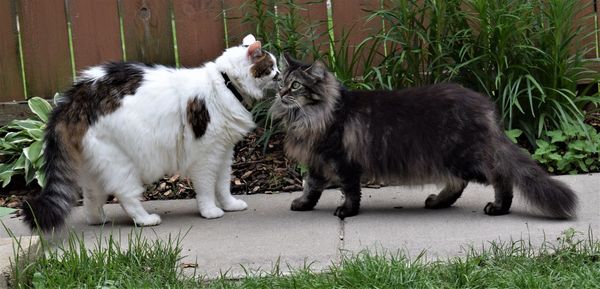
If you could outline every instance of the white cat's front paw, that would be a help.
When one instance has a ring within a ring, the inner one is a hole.
[[[210,219],[219,218],[223,216],[224,215],[224,211],[221,209],[217,207],[212,207],[210,208],[200,209],[200,214],[205,218]]]
[[[141,226],[153,226],[158,225],[161,223],[161,219],[159,215],[155,214],[150,214],[145,217],[139,218],[135,218],[134,221],[136,225]]]
[[[248,207],[246,202],[245,201],[233,198],[229,202],[222,204],[225,211],[239,211],[244,210]]]

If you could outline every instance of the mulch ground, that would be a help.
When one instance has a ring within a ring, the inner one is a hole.
[[[258,141],[265,131],[259,127],[236,146],[232,168],[231,194],[247,194],[287,192],[301,190],[302,178],[295,163],[285,158],[283,150],[283,140],[284,136],[281,132],[271,136],[267,146],[260,145]],[[143,196],[148,200],[183,199],[196,197],[190,180],[176,176],[164,178],[158,182],[148,186]]]

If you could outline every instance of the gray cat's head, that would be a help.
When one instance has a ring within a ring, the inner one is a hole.
[[[277,96],[271,109],[271,112],[274,118],[282,120],[285,125],[298,127],[319,126],[323,126],[331,117],[331,113],[337,103],[339,96],[340,85],[336,78],[328,71],[325,65],[320,61],[316,61],[312,64],[304,64],[294,59],[286,53],[281,63],[283,69],[279,84]]]

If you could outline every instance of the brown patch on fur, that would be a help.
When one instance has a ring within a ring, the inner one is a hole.
[[[274,65],[274,63],[271,57],[266,53],[264,53],[261,57],[257,59],[254,65],[252,66],[251,71],[252,75],[256,78],[259,78],[270,74]]]
[[[210,116],[208,111],[206,108],[204,100],[197,97],[188,101],[187,110],[187,119],[189,124],[190,124],[195,136],[197,139],[203,136],[205,132],[210,121]]]
[[[82,146],[82,140],[88,128],[86,124],[82,122],[74,123],[67,123],[63,121],[59,121],[56,125],[55,132],[58,136],[64,146],[65,151],[70,157],[72,161],[76,164],[81,164],[83,147]]]

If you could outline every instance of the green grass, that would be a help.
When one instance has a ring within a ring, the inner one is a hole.
[[[552,242],[546,242],[534,248],[529,242],[523,240],[503,243],[493,242],[488,244],[485,250],[470,250],[466,257],[454,258],[444,261],[427,261],[424,252],[412,260],[400,254],[364,252],[344,257],[340,265],[331,265],[326,273],[315,273],[307,266],[284,276],[278,268],[259,277],[247,277],[239,280],[221,279],[209,281],[184,277],[177,268],[181,255],[180,238],[170,238],[164,241],[147,241],[137,233],[128,235],[129,243],[123,250],[117,238],[109,238],[101,248],[85,248],[80,236],[72,235],[64,245],[47,253],[36,261],[16,270],[15,288],[598,288],[600,284],[600,242],[590,233],[586,236],[568,229],[561,238]]]

